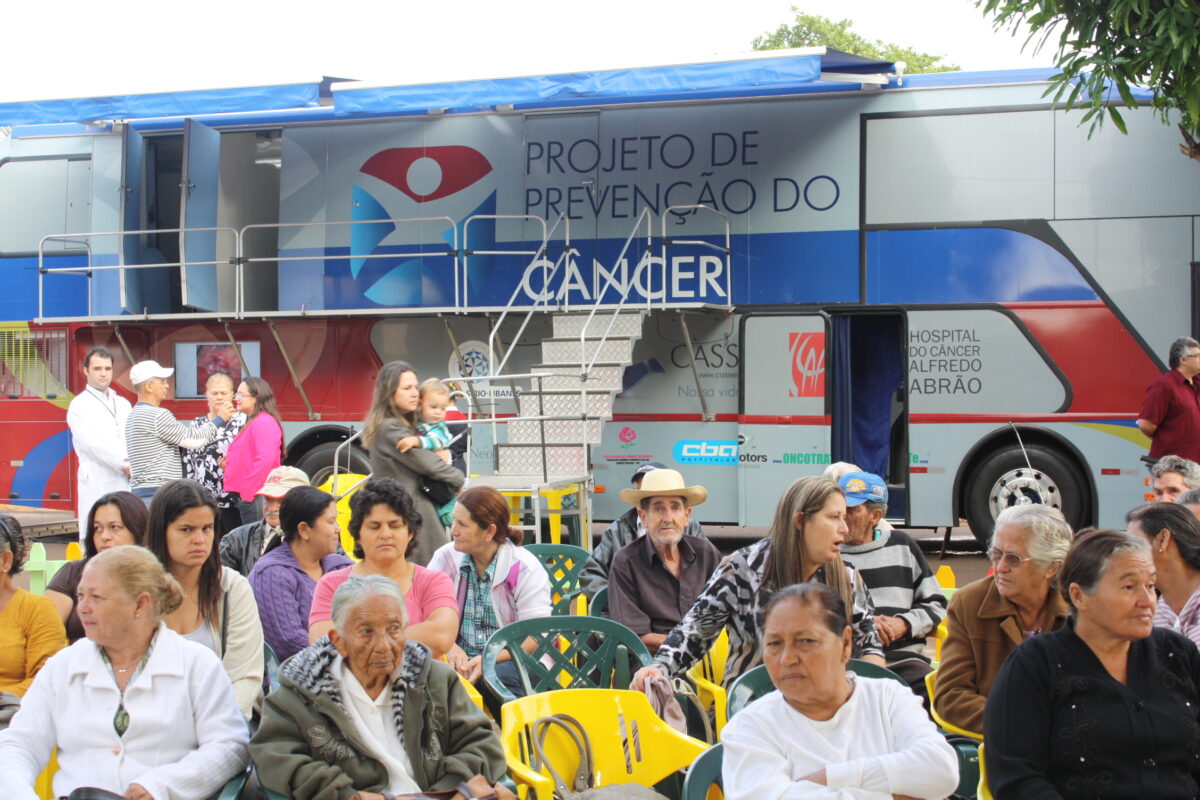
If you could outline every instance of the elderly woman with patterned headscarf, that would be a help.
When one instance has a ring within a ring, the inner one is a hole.
[[[466,798],[488,793],[507,771],[501,745],[484,713],[471,700],[453,668],[432,658],[428,648],[405,637],[407,615],[403,593],[394,581],[381,575],[352,576],[333,593],[331,632],[286,661],[279,670],[280,687],[268,695],[262,721],[250,747],[264,787],[295,800],[336,800],[355,795],[361,800],[378,800],[392,794],[427,791],[456,790]],[[511,800],[511,793],[496,785],[499,796]]]

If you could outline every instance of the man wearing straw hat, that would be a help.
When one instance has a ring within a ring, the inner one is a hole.
[[[638,509],[634,506],[615,520],[603,532],[580,576],[580,583],[583,592],[590,600],[607,586],[613,558],[620,549],[636,540],[645,533],[638,515]],[[664,464],[657,462],[645,462],[637,467],[631,479],[631,488],[640,489],[643,478],[650,471],[666,468]],[[684,534],[703,538],[704,534],[699,523],[693,519]]]
[[[709,492],[702,486],[686,486],[681,473],[671,469],[655,469],[644,473],[640,488],[623,489],[620,494],[621,501],[635,507],[645,534],[615,553],[609,576],[609,616],[636,632],[653,654],[692,605],[721,560],[720,552],[707,539],[685,535],[693,507],[706,501]]]

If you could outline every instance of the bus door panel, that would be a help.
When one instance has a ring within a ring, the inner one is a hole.
[[[180,227],[185,229],[210,228],[217,226],[218,186],[220,166],[221,133],[191,119],[185,119],[181,184]],[[215,311],[233,306],[231,302],[220,303],[216,262],[218,233],[213,231],[186,231],[180,234],[181,288],[182,304],[197,310]]]
[[[145,144],[142,135],[128,124],[122,132],[122,180],[121,231],[134,231],[143,229],[143,186],[145,170]],[[131,314],[141,313],[147,306],[143,297],[143,274],[146,270],[122,269],[119,273],[121,303],[123,308]],[[125,235],[121,237],[120,264],[141,264],[141,250],[143,237],[139,235]]]
[[[778,500],[790,484],[802,476],[819,474],[830,461],[830,425],[825,347],[829,334],[829,318],[821,312],[806,313],[746,315],[740,337],[742,345],[742,383],[738,432],[738,473],[740,525],[769,526]]]

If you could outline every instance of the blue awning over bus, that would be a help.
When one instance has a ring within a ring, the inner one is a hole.
[[[885,84],[894,64],[820,47],[767,52],[710,62],[547,75],[403,85],[369,85],[334,79],[319,83],[20,102],[0,104],[0,125],[9,126],[129,120],[138,128],[175,127],[170,120],[215,116],[213,124],[253,124],[277,117],[291,122],[333,118],[476,112],[500,109],[531,109],[604,103],[611,104],[834,91],[860,88],[859,76],[877,85]],[[320,104],[322,86],[334,81],[333,106]]]
[[[578,105],[653,102],[841,90],[859,87],[853,76],[884,75],[893,72],[893,62],[880,61],[824,48],[808,48],[794,51],[769,51],[735,60],[524,77],[393,86],[364,86],[352,83],[338,84],[333,91],[335,114],[340,117],[373,116],[386,114],[445,113],[568,107]],[[822,82],[822,75],[837,74],[834,82]]]
[[[319,106],[320,83],[296,84],[82,98],[6,103],[0,103],[0,126],[87,122],[176,116],[180,117],[235,112],[289,109]]]

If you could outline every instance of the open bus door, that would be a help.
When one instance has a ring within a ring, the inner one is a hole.
[[[217,226],[218,184],[220,167],[221,133],[192,119],[186,119],[184,130],[180,209],[180,228],[213,228]],[[196,310],[214,311],[219,309],[216,260],[217,256],[217,232],[210,230],[185,232],[179,237],[181,269],[182,304]]]
[[[831,462],[848,461],[884,478],[890,487],[888,517],[905,519],[907,507],[907,406],[904,391],[904,317],[899,311],[873,311],[826,314],[822,312],[749,314],[742,319],[743,366],[739,422],[738,475],[741,524],[764,524],[785,490],[796,478],[820,474]]]
[[[830,334],[830,317],[819,311],[804,313],[775,313],[749,314],[743,317],[739,339],[743,349],[737,452],[730,457],[738,463],[739,524],[768,524],[781,495],[793,481],[803,476],[820,474],[830,460],[829,384],[827,380],[827,344]]]

